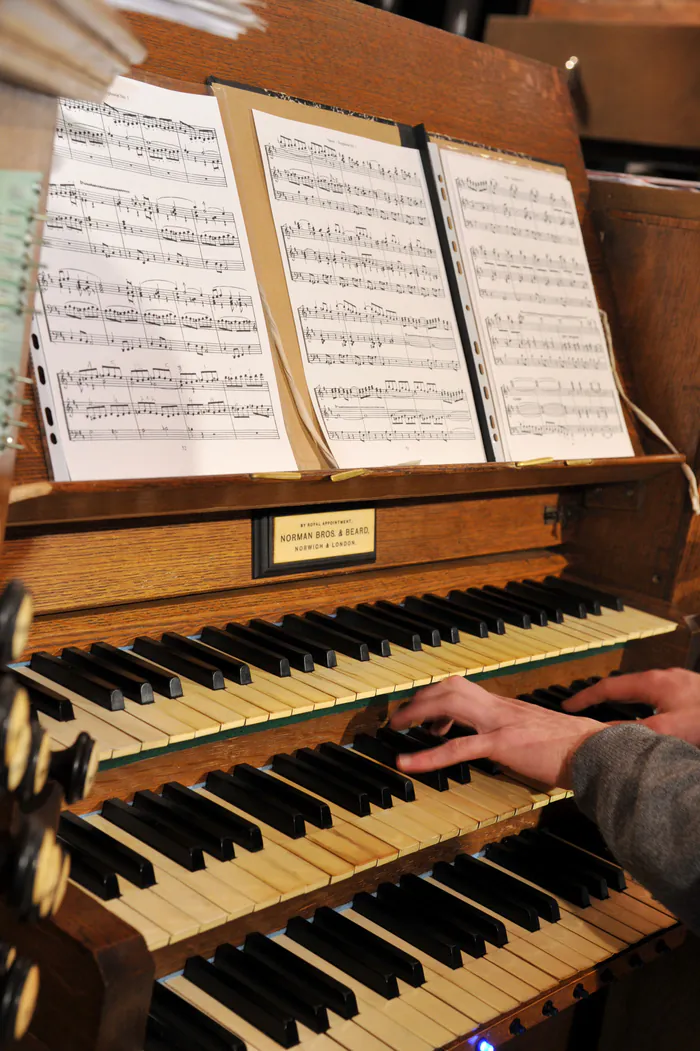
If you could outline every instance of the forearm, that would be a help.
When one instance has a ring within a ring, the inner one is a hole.
[[[700,750],[676,738],[663,736],[641,726],[615,726],[591,737],[575,752],[572,769],[575,797],[580,809],[597,823],[608,845],[618,861],[683,921],[700,934]]]

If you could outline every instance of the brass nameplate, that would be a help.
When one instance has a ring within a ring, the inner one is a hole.
[[[337,509],[279,515],[271,514],[262,516],[254,522],[253,541],[253,576],[261,576],[328,568],[333,568],[374,561],[376,546],[376,513],[374,508]]]

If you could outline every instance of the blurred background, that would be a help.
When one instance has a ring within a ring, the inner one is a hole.
[[[558,66],[567,78],[578,121],[584,155],[588,169],[624,173],[636,177],[690,181],[700,181],[700,0],[357,0],[415,20]]]

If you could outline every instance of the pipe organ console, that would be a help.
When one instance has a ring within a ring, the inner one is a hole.
[[[2,574],[21,577],[34,594],[36,614],[29,636],[3,656],[11,671],[0,688],[5,779],[29,817],[49,813],[57,834],[49,849],[9,825],[2,839],[2,937],[41,967],[42,988],[25,1051],[279,1051],[431,1051],[438,1048],[497,1048],[667,954],[685,935],[675,918],[611,858],[595,829],[579,818],[566,790],[531,784],[483,759],[413,778],[396,770],[397,753],[431,746],[431,734],[420,726],[400,735],[386,727],[389,713],[418,687],[464,674],[493,689],[551,709],[595,678],[651,665],[684,664],[693,627],[673,607],[669,582],[683,536],[643,501],[650,484],[673,486],[683,456],[651,454],[632,425],[635,456],[620,460],[430,467],[102,483],[53,483],[52,492],[10,507]],[[143,76],[172,86],[201,84],[211,75],[398,121],[565,165],[576,193],[601,303],[616,317],[585,208],[587,185],[565,85],[551,69],[346,0],[282,0],[266,8],[267,32],[228,42],[143,16],[130,19],[151,54]],[[375,562],[258,576],[261,516],[338,507],[376,510]],[[27,484],[48,478],[36,415],[29,407],[16,480]],[[72,867],[66,894],[41,866],[60,849]],[[635,355],[618,345],[619,366],[634,394]],[[644,717],[645,708],[597,710],[604,720]],[[13,971],[0,966],[0,1027]],[[10,904],[41,916],[36,924],[21,924]]]

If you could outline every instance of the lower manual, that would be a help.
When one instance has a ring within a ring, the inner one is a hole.
[[[489,1044],[503,1031],[523,1031],[522,1016],[531,1024],[533,1002],[540,1021],[591,991],[586,985],[600,965],[614,957],[616,968],[634,965],[649,943],[654,954],[662,949],[677,921],[615,864],[548,833],[511,837],[488,849],[484,859],[459,854],[451,864],[439,863],[430,874],[403,876],[398,883],[383,883],[374,894],[362,892],[337,910],[321,906],[310,919],[294,916],[282,934],[249,933],[242,946],[219,945],[212,958],[189,957],[182,972],[155,984],[144,1051],[276,1051],[280,1047],[319,1051],[427,1051],[477,1035]]]

